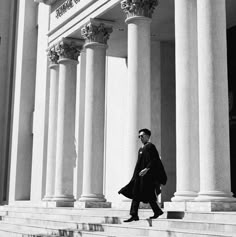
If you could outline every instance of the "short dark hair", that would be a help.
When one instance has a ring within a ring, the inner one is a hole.
[[[141,130],[140,128],[139,133],[144,132],[146,135],[151,136],[151,131],[149,129],[145,128],[142,129]]]

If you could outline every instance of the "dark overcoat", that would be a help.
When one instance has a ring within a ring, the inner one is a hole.
[[[166,184],[167,178],[164,168],[161,161],[157,150],[154,144],[149,142],[139,149],[137,162],[135,167],[133,175],[129,183],[121,189],[118,193],[122,194],[128,198],[143,202],[145,203],[155,201],[157,200],[156,194],[160,194],[160,184]],[[139,172],[145,168],[149,168],[148,172],[143,176],[139,176]]]

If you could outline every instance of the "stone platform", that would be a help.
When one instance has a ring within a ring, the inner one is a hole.
[[[1,206],[0,211],[1,220],[0,223],[0,237],[43,237],[50,236],[57,237],[61,236],[66,237],[70,236],[77,237],[91,237],[95,236],[108,237],[154,237],[158,236],[165,237],[227,237],[236,237],[236,212],[207,212],[197,211],[199,212],[187,211],[183,212],[179,211],[168,211],[164,210],[164,214],[157,219],[153,220],[149,219],[152,214],[151,209],[139,209],[139,215],[141,220],[125,224],[124,225],[123,220],[129,218],[129,211],[124,209],[108,208],[57,208],[29,207]]]
[[[221,212],[228,211],[236,211],[236,202],[198,202],[192,201],[194,202],[187,201],[185,202],[165,202],[164,205],[164,209],[167,211],[180,211],[184,212],[185,211],[202,212],[221,211]]]

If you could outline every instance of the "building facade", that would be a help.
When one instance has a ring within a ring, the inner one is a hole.
[[[236,209],[235,198],[236,192],[234,174],[236,150],[234,143],[236,132],[235,66],[236,56],[235,46],[236,28],[236,3],[232,0],[61,0],[14,0],[0,2],[0,48],[1,95],[0,116],[1,120],[0,159],[1,174],[0,179],[0,203],[11,205],[95,207],[121,207],[127,204],[128,200],[118,195],[117,191],[131,179],[140,144],[138,140],[138,130],[145,127],[151,129],[152,133],[151,139],[159,151],[168,175],[168,184],[162,188],[162,194],[159,201],[165,204],[165,209],[184,210],[202,207],[206,210]]]

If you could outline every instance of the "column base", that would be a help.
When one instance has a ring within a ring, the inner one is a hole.
[[[194,201],[190,202],[165,202],[164,205],[164,210],[167,211],[180,211],[185,212],[183,211],[196,212],[206,212],[225,211],[236,211],[236,200],[235,198],[235,202],[224,202],[216,201],[218,202],[211,201],[205,202],[207,201],[201,202]]]
[[[74,203],[74,207],[79,208],[83,208],[81,209],[86,208],[111,208],[111,202],[102,202],[90,201],[86,200],[88,201],[78,201]]]
[[[179,191],[181,192],[176,192],[175,191],[174,196],[175,197],[171,198],[171,201],[176,202],[191,201],[194,200],[197,196],[198,195],[197,192],[187,191]]]
[[[193,211],[198,212],[205,211],[203,212],[221,211],[236,211],[236,200],[235,198],[235,202],[222,202],[218,201],[216,202],[212,201],[208,202],[191,202],[187,203],[187,211]]]
[[[81,198],[75,203],[75,207],[82,208],[111,208],[111,202],[107,202],[103,194],[88,194],[84,195],[81,195]]]
[[[46,207],[74,207],[74,202],[59,201],[50,201],[46,202]]]
[[[103,194],[83,194],[85,195],[81,195],[81,197],[79,199],[80,202],[90,202],[88,201],[95,202],[106,202],[106,200]]]
[[[41,200],[44,201],[51,201],[53,198],[53,196],[46,196]]]
[[[50,200],[52,201],[48,201],[48,205],[51,207],[73,207],[74,205],[75,200],[73,195],[66,195],[68,196],[64,195],[66,196],[55,196]]]
[[[230,191],[229,193],[217,191],[209,191],[207,192],[200,192],[198,193],[198,197],[196,197],[194,201],[205,202],[236,202],[236,199],[232,197],[234,196],[233,195]]]

